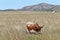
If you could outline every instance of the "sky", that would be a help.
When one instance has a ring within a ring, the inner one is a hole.
[[[0,8],[1,10],[8,9],[19,9],[24,7],[25,6],[33,5],[41,3],[47,3],[56,5],[60,5],[60,0],[0,0]]]

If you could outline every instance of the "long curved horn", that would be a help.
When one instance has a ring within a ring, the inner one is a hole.
[[[41,25],[41,28],[45,27],[43,26],[45,25]]]

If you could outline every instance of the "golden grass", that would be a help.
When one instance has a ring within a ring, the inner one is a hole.
[[[57,13],[45,12],[36,12],[30,11],[32,12],[26,11],[12,11],[8,12],[9,11],[5,12],[0,12],[0,40],[60,40],[60,13],[56,12]],[[26,23],[29,21],[36,22],[41,25],[44,25],[44,27],[41,32],[41,34],[33,35],[35,34],[28,34],[26,31]]]

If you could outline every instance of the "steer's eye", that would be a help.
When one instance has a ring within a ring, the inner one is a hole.
[[[35,28],[37,28],[36,26]]]

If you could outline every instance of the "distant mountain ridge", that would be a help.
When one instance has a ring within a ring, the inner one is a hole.
[[[34,5],[32,5],[23,7],[23,8],[19,10],[23,11],[60,11],[60,5],[54,5],[46,3],[42,3]]]
[[[60,5],[54,5],[46,3],[41,3],[33,5],[22,7],[24,8],[18,9],[12,9],[0,10],[1,11],[60,11]]]

